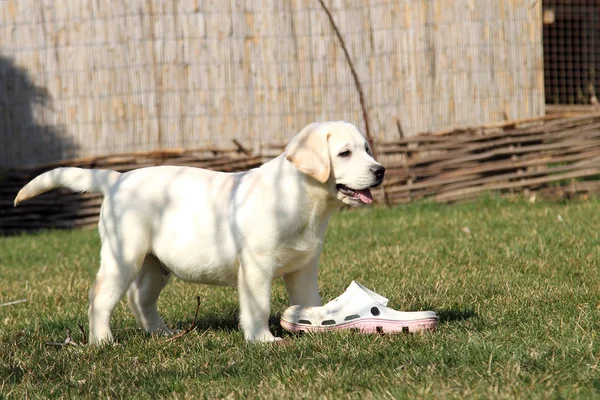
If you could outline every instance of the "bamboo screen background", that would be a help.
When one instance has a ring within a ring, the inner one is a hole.
[[[357,89],[340,43],[319,1],[279,0],[184,1],[118,0],[0,0],[0,167],[12,167],[78,157],[177,148],[230,147],[233,139],[259,154],[272,144],[283,144],[306,124],[318,120],[342,119],[356,124],[364,133],[365,126]],[[324,2],[337,25],[361,83],[373,138],[380,142],[414,134],[544,115],[544,78],[542,48],[542,2],[525,0],[333,0]]]

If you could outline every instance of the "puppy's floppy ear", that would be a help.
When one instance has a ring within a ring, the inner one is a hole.
[[[329,179],[330,171],[330,164],[328,142],[329,133],[323,129],[319,129],[322,124],[314,123],[307,126],[289,142],[286,148],[286,159],[292,163],[298,170],[324,184]]]

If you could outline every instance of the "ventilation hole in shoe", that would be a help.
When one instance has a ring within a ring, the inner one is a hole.
[[[376,329],[377,333],[382,334],[384,333],[383,328],[382,326],[377,326]]]
[[[406,327],[402,327],[402,332],[405,333],[410,333],[409,327],[405,326]]]
[[[295,333],[299,336],[303,336],[305,334],[305,330],[301,329],[299,330]]]
[[[371,311],[372,315],[376,316],[380,315],[380,310],[376,307],[372,307],[370,311]]]
[[[312,325],[311,321],[305,319],[301,319],[297,321],[299,322],[297,323],[308,325]]]
[[[321,325],[332,325],[336,324],[335,320],[326,320],[322,322]]]
[[[355,319],[360,318],[361,317],[357,314],[353,314],[355,315],[350,315],[345,317],[344,321],[349,321]]]

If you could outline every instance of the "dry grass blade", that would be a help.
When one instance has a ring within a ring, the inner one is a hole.
[[[4,307],[13,305],[20,304],[28,301],[26,300],[28,299],[21,299],[19,300],[11,301],[6,303],[0,304],[0,307]]]

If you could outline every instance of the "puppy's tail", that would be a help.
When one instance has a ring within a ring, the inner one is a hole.
[[[44,173],[38,176],[32,180],[21,189],[14,200],[14,207],[18,206],[21,202],[56,188],[67,188],[76,192],[87,192],[106,193],[111,185],[115,183],[121,174],[119,172],[111,170],[97,170],[69,167],[67,168],[57,168]]]

